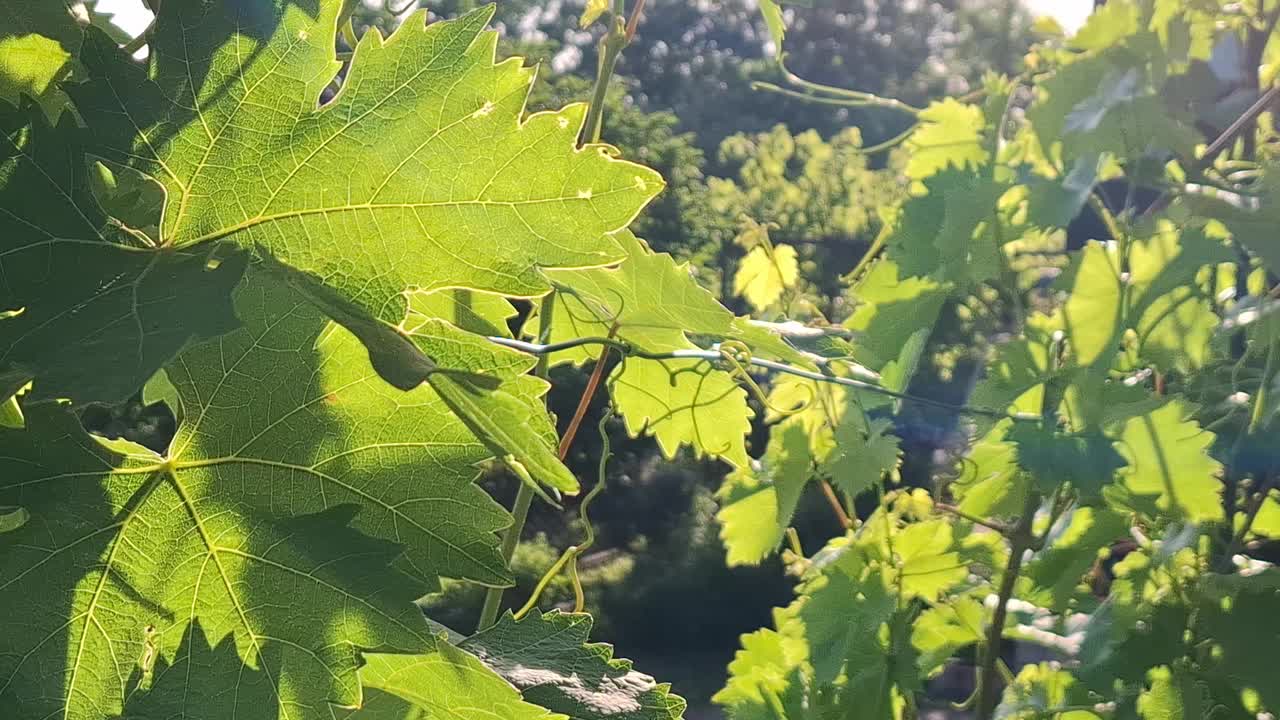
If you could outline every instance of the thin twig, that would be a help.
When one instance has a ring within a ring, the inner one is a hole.
[[[832,487],[828,481],[824,479],[820,481],[820,486],[837,520],[842,527],[847,530],[853,528],[853,522],[842,506]]]

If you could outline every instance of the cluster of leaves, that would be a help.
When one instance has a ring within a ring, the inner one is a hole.
[[[601,381],[629,434],[653,437],[663,454],[718,458],[733,468],[717,496],[728,562],[756,565],[789,541],[784,557],[801,584],[772,627],[747,635],[719,700],[734,717],[915,716],[929,677],[972,648],[978,656],[978,715],[1251,716],[1280,709],[1275,673],[1258,650],[1280,635],[1280,573],[1251,555],[1280,531],[1277,464],[1264,441],[1276,428],[1280,333],[1273,301],[1278,209],[1266,102],[1253,104],[1206,149],[1196,131],[1216,91],[1209,50],[1234,36],[1261,59],[1280,13],[1158,0],[1114,0],[1073,38],[1050,37],[1016,78],[988,75],[977,101],[943,100],[918,110],[854,92],[855,102],[906,110],[915,120],[901,171],[912,185],[850,275],[840,325],[786,321],[799,276],[798,253],[751,225],[734,289],[772,321],[735,316],[670,256],[654,252],[626,227],[664,185],[657,173],[579,139],[588,111],[582,104],[524,116],[533,74],[518,60],[496,62],[490,9],[433,24],[414,13],[389,37],[365,31],[342,62],[335,49],[349,2],[164,0],[141,64],[113,38],[56,7],[4,0],[0,8],[21,20],[23,46],[62,50],[6,56],[0,156],[0,606],[0,705],[20,718],[182,717],[405,718],[421,716],[675,720],[684,701],[587,638],[590,616],[571,612],[508,614],[468,638],[431,623],[414,601],[452,578],[498,589],[513,583],[510,550],[521,524],[475,485],[479,464],[495,459],[522,482],[522,496],[577,493],[544,402],[546,366],[621,358]],[[928,490],[891,489],[902,454],[893,420],[918,399],[906,394],[946,304],[995,292],[1012,307],[1007,338],[990,349],[967,411],[974,438],[957,475]],[[176,437],[162,451],[87,434],[75,411],[139,391],[175,411]],[[1028,285],[1047,246],[1087,206],[1104,217],[1110,236],[1083,245],[1050,287]],[[823,220],[789,214],[788,199],[730,197],[803,234],[819,224],[847,233],[869,224],[840,183]],[[809,557],[790,528],[803,493],[820,490],[847,531]],[[868,170],[851,133],[829,145],[802,135],[805,167]],[[1025,667],[997,693],[1003,638],[1043,644],[1061,661]],[[1151,207],[1106,207],[1095,187],[1114,180],[1161,193]],[[537,345],[520,342],[512,299],[539,299]],[[761,451],[746,443],[757,410],[770,428]],[[771,31],[781,43],[783,11],[765,2]],[[767,172],[777,158],[761,152],[743,164]],[[1108,569],[1098,559],[1122,543],[1129,551]],[[612,9],[608,39],[625,39]]]
[[[533,73],[517,60],[494,62],[496,34],[484,30],[492,9],[429,25],[419,12],[390,37],[364,33],[346,65],[335,55],[342,1],[253,3],[168,0],[148,35],[145,64],[63,3],[5,2],[2,15],[19,19],[17,45],[61,51],[4,54],[6,101],[0,103],[0,261],[5,279],[0,300],[0,379],[6,426],[0,433],[0,601],[7,610],[0,645],[0,703],[8,717],[412,717],[422,712],[471,717],[679,717],[684,702],[586,638],[591,619],[575,614],[508,616],[468,639],[439,631],[413,602],[450,577],[499,588],[514,580],[496,535],[512,518],[475,484],[479,464],[495,456],[526,483],[573,495],[579,482],[561,463],[533,357],[492,344],[485,335],[504,335],[513,297],[541,296],[551,289],[550,269],[592,267],[650,254],[621,231],[663,185],[655,172],[615,158],[605,146],[578,146],[585,106],[522,116]],[[160,451],[87,434],[76,412],[90,403],[119,401],[144,387],[146,401],[164,401],[178,418],[174,441]]]
[[[975,696],[967,702],[979,717],[1261,717],[1280,708],[1280,676],[1262,649],[1280,635],[1280,571],[1261,559],[1280,532],[1280,465],[1267,442],[1277,432],[1280,329],[1277,324],[1273,134],[1266,77],[1225,120],[1214,99],[1241,92],[1230,63],[1256,63],[1275,54],[1276,8],[1149,0],[1111,0],[1072,38],[1048,32],[1017,77],[989,76],[975,101],[940,100],[919,111],[905,146],[910,192],[887,220],[882,253],[846,279],[852,312],[842,323],[847,339],[824,333],[828,374],[853,378],[849,358],[890,389],[905,389],[945,306],[975,297],[1002,300],[1003,337],[984,351],[980,378],[964,411],[972,439],[954,473],[941,473],[928,489],[893,488],[901,466],[894,422],[915,403],[850,386],[787,377],[773,383],[766,403],[771,427],[764,454],[729,477],[721,491],[722,534],[731,564],[756,564],[779,549],[798,582],[796,601],[776,611],[774,627],[745,635],[727,686],[715,699],[735,718],[913,717],[929,704],[928,682],[962,657],[975,657]],[[821,489],[849,530],[810,555],[790,527],[798,500],[809,486]],[[1085,212],[1099,215],[1108,231],[1057,261],[1066,227]],[[1043,646],[1053,660],[1009,672],[1000,653],[1005,640]],[[751,285],[770,300],[787,263],[773,262],[772,285]],[[1122,203],[1109,203],[1102,183],[1129,188]]]

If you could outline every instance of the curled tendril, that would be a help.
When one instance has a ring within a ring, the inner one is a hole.
[[[607,465],[611,455],[611,447],[606,425],[613,418],[612,409],[606,409],[598,424],[598,429],[602,444],[596,485],[584,496],[579,506],[579,516],[584,528],[584,538],[581,543],[568,547],[540,579],[524,605],[514,615],[515,619],[521,619],[535,608],[543,593],[565,567],[567,566],[575,597],[574,612],[582,612],[585,607],[585,594],[581,583],[577,563],[578,557],[595,544],[595,531],[588,514],[590,504],[606,487]]]
[[[574,297],[592,317],[586,318],[575,314],[567,302],[563,304],[563,308],[573,321],[580,323],[603,323],[610,326],[618,326],[620,318],[626,307],[626,298],[614,288],[606,288],[611,293],[617,298],[617,309],[610,312],[602,312],[605,308],[595,309],[575,290],[569,287],[557,285],[555,290],[562,296]]]
[[[747,345],[738,340],[728,340],[719,344],[717,348],[724,363],[728,365],[731,376],[742,381],[763,407],[781,417],[788,417],[799,413],[811,406],[816,396],[815,390],[807,385],[803,385],[809,396],[802,403],[791,409],[782,409],[772,404],[765,392],[750,374],[746,367],[751,361],[751,351]]]

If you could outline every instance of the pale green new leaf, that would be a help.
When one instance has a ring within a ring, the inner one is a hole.
[[[1223,518],[1222,499],[1221,464],[1209,455],[1208,450],[1214,441],[1214,434],[1205,430],[1191,417],[1194,407],[1175,399],[1153,410],[1127,420],[1120,430],[1117,448],[1129,464],[1121,473],[1121,483],[1139,509],[1168,514],[1195,522],[1217,521]]]
[[[712,697],[712,701],[724,707],[729,717],[735,720],[775,720],[780,714],[786,717],[801,717],[804,711],[804,673],[805,645],[802,639],[788,636],[771,629],[762,629],[741,636],[741,647],[728,667],[729,677],[725,687]]]
[[[1147,674],[1149,685],[1137,699],[1138,714],[1145,720],[1197,720],[1205,716],[1202,692],[1194,677],[1184,670],[1167,666],[1163,666],[1150,669]]]
[[[735,293],[743,297],[759,311],[764,311],[777,303],[788,289],[794,287],[799,277],[798,261],[795,249],[788,245],[777,245],[770,248],[759,245],[749,251],[739,263],[733,283]]]
[[[776,549],[789,525],[803,491],[812,476],[812,449],[802,423],[788,422],[774,428],[764,458],[748,467],[741,467],[726,477],[724,483],[718,492],[721,508],[717,515],[721,528],[720,536],[726,548],[726,561],[730,566],[758,564]]]
[[[963,169],[977,168],[989,162],[988,152],[983,143],[983,134],[986,124],[981,107],[963,103],[951,97],[940,101],[935,101],[919,113],[917,118],[920,124],[906,142],[910,152],[906,168],[907,177],[921,181],[949,167]]]
[[[745,442],[753,412],[747,405],[745,392],[730,375],[707,361],[692,359],[657,360],[630,358],[613,372],[609,381],[610,392],[615,405],[623,416],[629,434],[634,438],[644,434],[653,435],[666,458],[674,458],[682,444],[690,446],[697,456],[715,456],[741,469],[748,464]]]
[[[50,403],[30,406],[26,430],[0,434],[0,505],[24,507],[32,518],[22,529],[0,536],[0,603],[14,611],[0,621],[0,677],[6,678],[0,706],[21,708],[19,717],[99,718],[119,714],[139,657],[172,670],[129,699],[146,707],[181,707],[182,697],[225,697],[241,682],[241,701],[208,702],[195,717],[230,718],[266,703],[299,718],[328,717],[327,702],[354,706],[361,698],[357,650],[425,651],[430,637],[413,600],[433,588],[441,574],[499,586],[511,583],[493,534],[509,522],[501,508],[473,483],[487,450],[428,386],[407,393],[388,386],[373,370],[361,345],[291,290],[254,270],[236,295],[245,328],[184,351],[167,371],[180,425],[170,450],[162,456],[135,446],[105,444],[82,433],[72,415]],[[525,398],[535,399],[545,386],[535,379],[515,377],[528,367],[529,357],[490,346],[480,358],[441,328],[417,328],[418,337],[454,365],[481,364]]]
[[[693,347],[686,337],[687,333],[723,338],[733,335],[733,315],[692,279],[687,265],[678,263],[667,253],[654,253],[632,234],[624,230],[615,237],[627,255],[620,267],[582,270],[549,270],[545,273],[558,290],[551,339],[554,343],[581,337],[604,337],[613,330],[614,336],[645,350],[657,352]],[[556,361],[570,360],[577,363],[595,359],[599,348],[583,347],[564,351],[554,356]]]
[[[38,101],[50,118],[57,118],[67,99],[56,87],[55,82],[64,79],[72,70],[83,39],[83,31],[72,15],[71,9],[64,0],[49,0],[34,2],[27,0],[0,0],[0,16],[4,21],[0,28],[0,99],[17,105],[23,95]]]
[[[960,649],[983,642],[986,612],[981,602],[969,595],[925,609],[912,625],[912,644],[919,653],[918,666],[923,673],[929,674],[937,670]]]
[[[898,267],[892,260],[882,259],[874,265],[867,274],[850,293],[858,304],[844,325],[861,335],[854,345],[854,357],[863,364],[874,369],[880,369],[897,357],[912,334],[921,329],[931,328],[935,323],[948,293],[948,286],[928,278],[916,277],[900,277]]]
[[[1048,537],[1046,548],[1038,553],[1025,568],[1025,576],[1029,582],[1028,591],[1019,595],[1023,599],[1058,612],[1066,610],[1085,574],[1095,564],[1099,550],[1108,549],[1116,539],[1127,535],[1129,524],[1126,517],[1109,509],[1080,506],[1062,521],[1063,526]]]
[[[542,612],[535,610],[518,621],[509,612],[489,628],[463,641],[460,646],[517,688],[526,701],[579,720],[679,720],[686,706],[684,699],[670,693],[669,685],[655,682],[652,677],[634,670],[630,661],[614,658],[610,645],[587,642],[592,623],[591,616],[583,613]]]
[[[409,295],[408,324],[412,324],[415,316],[433,317],[442,319],[461,329],[480,335],[491,336],[512,337],[508,322],[518,315],[515,307],[506,299],[501,296],[462,289],[441,289],[436,291],[416,292]]]
[[[1065,331],[1070,339],[1076,361],[1084,367],[1096,365],[1106,368],[1119,349],[1123,290],[1120,279],[1118,260],[1105,246],[1097,242],[1090,242],[1080,252],[1078,262],[1061,283],[1071,291],[1061,314]]]
[[[341,0],[318,0],[311,9],[293,2],[243,3],[224,1],[167,6],[152,37],[149,69],[134,64],[98,33],[90,32],[82,55],[92,80],[72,93],[95,136],[95,151],[158,178],[168,192],[160,239],[167,247],[188,248],[219,239],[268,255],[322,286],[326,311],[345,324],[364,323],[360,336],[375,355],[401,343],[393,326],[405,315],[404,290],[458,287],[528,298],[550,289],[538,268],[595,266],[620,259],[621,252],[609,235],[625,226],[663,185],[653,171],[613,158],[602,146],[575,147],[585,108],[580,105],[521,119],[533,73],[515,59],[494,63],[497,34],[481,32],[494,10],[485,8],[454,21],[425,24],[426,11],[408,17],[389,40],[372,30],[361,38],[338,96],[320,108],[319,97],[339,69],[333,46]],[[422,364],[406,360],[378,370],[401,388],[423,381]]]

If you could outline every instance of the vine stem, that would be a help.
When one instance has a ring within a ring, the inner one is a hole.
[[[849,387],[900,400],[931,406],[961,414],[1011,420],[1017,422],[1039,423],[1043,420],[1039,415],[1024,413],[1009,413],[994,409],[956,404],[894,390],[868,382],[800,368],[780,362],[752,357],[745,363],[763,369],[792,375],[819,382]],[[657,360],[687,359],[702,360],[715,363],[723,361],[723,354],[717,349],[707,350],[693,349],[658,352],[645,351],[620,340],[604,337],[583,337],[557,343],[534,343],[491,335],[488,341],[507,347],[536,355],[544,355],[586,345],[607,345],[628,356]]]
[[[518,486],[517,493],[512,509],[512,524],[506,529],[501,546],[501,551],[505,566],[509,565],[520,539],[534,495],[534,491],[531,483],[521,482]],[[487,629],[496,621],[505,588],[491,587],[486,590],[485,597],[477,627],[477,632]],[[539,327],[538,338],[540,342],[545,343],[550,339],[556,294],[553,289],[541,301],[539,312]],[[548,378],[550,365],[550,354],[539,356],[535,368],[535,374],[544,380]],[[583,404],[588,399],[584,395]]]
[[[982,650],[981,661],[978,670],[978,684],[976,700],[976,716],[978,720],[991,720],[998,703],[996,691],[997,664],[1000,659],[1004,627],[1008,612],[1008,605],[1020,572],[1025,552],[1034,546],[1035,540],[1031,532],[1035,509],[1039,504],[1039,493],[1029,492],[1021,515],[1009,536],[1011,546],[1009,559],[1002,575],[997,597],[997,602]]]
[[[584,124],[581,144],[600,142],[603,125],[603,113],[606,100],[609,81],[614,71],[617,61],[629,38],[628,27],[624,20],[625,12],[625,0],[614,0],[612,5],[609,31],[601,42],[601,54],[585,124]]]

